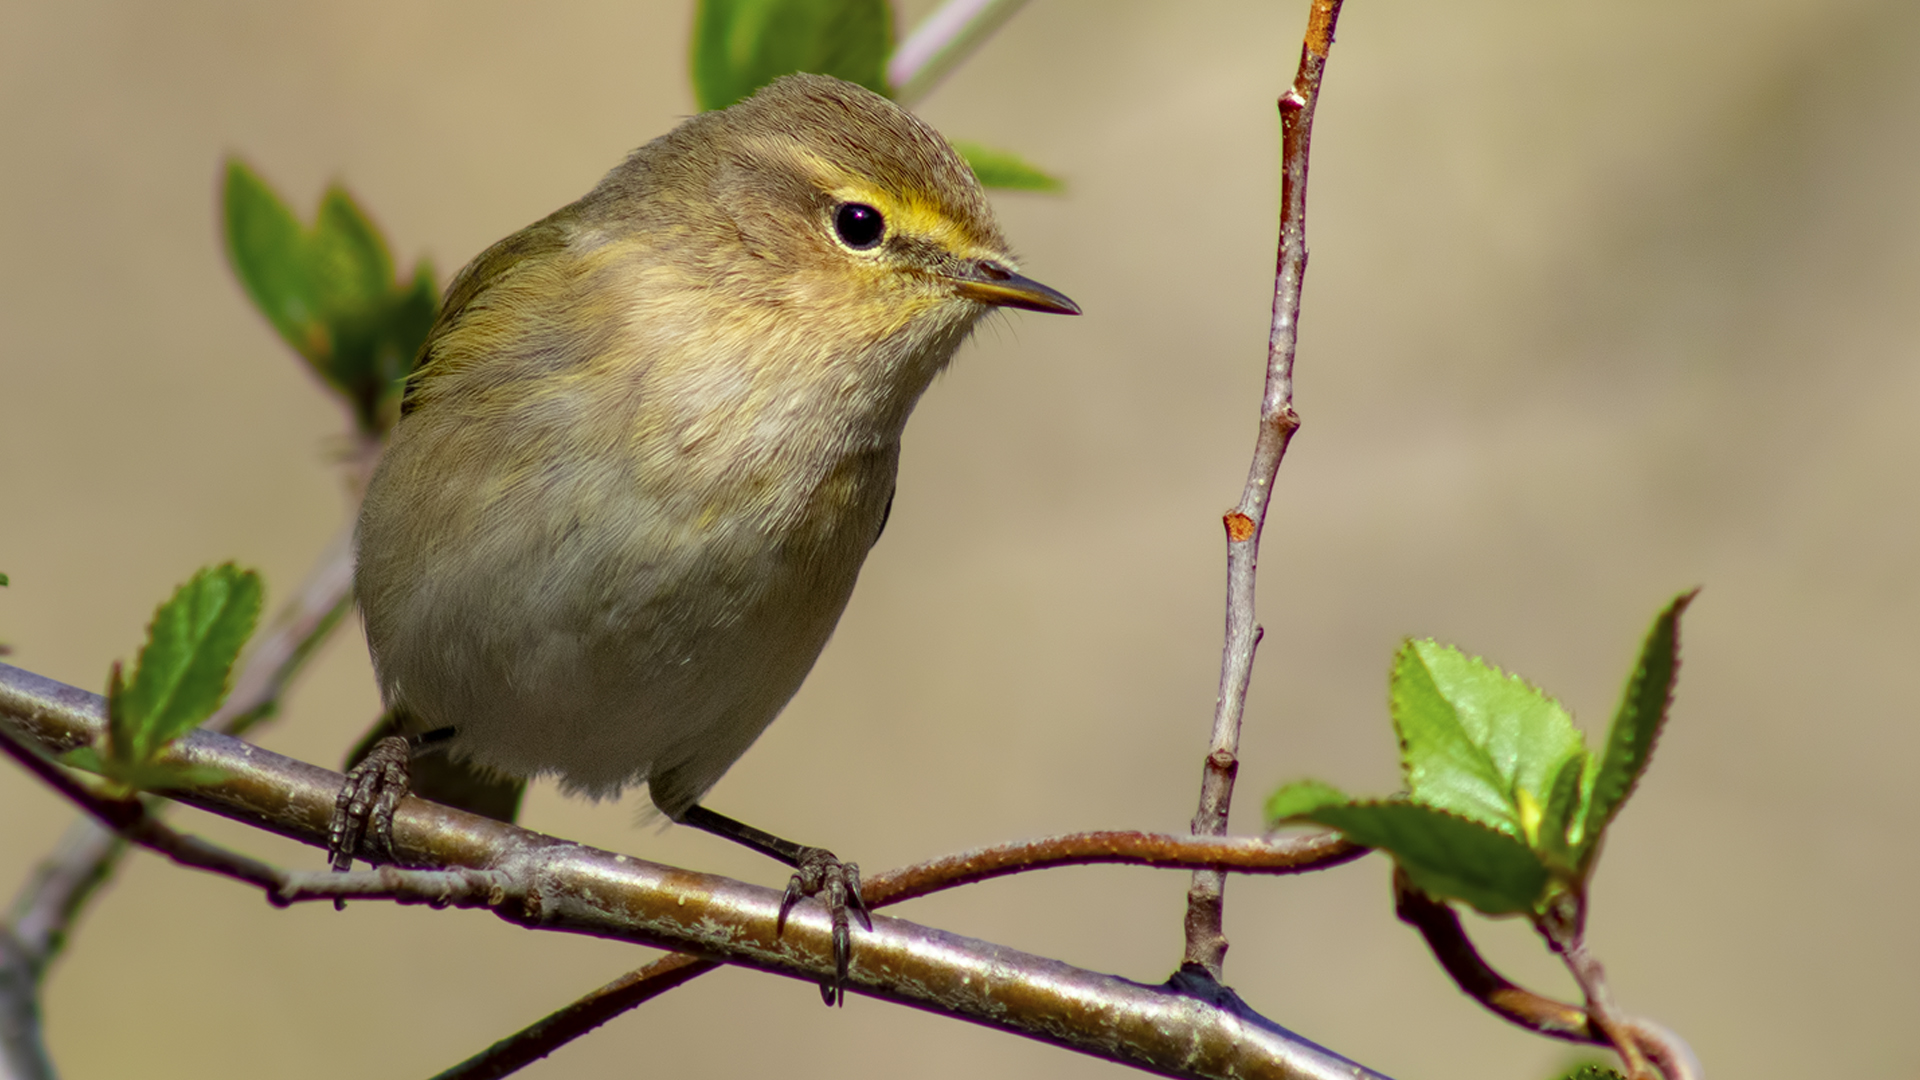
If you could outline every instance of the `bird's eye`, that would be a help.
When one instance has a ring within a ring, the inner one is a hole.
[[[839,238],[848,246],[857,250],[870,249],[879,243],[885,233],[885,221],[881,213],[869,204],[843,203],[835,212],[834,225]]]

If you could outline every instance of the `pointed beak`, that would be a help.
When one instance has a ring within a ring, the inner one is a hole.
[[[970,299],[987,304],[1046,313],[1076,315],[1082,313],[1077,304],[1060,292],[1016,273],[999,263],[987,258],[976,262],[963,274],[949,278],[956,292]]]

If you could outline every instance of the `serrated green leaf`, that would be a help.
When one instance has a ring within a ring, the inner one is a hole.
[[[1402,765],[1413,799],[1461,815],[1517,837],[1526,835],[1519,793],[1524,790],[1536,805],[1545,800],[1566,759],[1585,752],[1581,737],[1564,708],[1537,688],[1453,647],[1429,640],[1408,642],[1397,655],[1390,688],[1390,705],[1402,748]]]
[[[1269,796],[1264,808],[1268,827],[1273,827],[1289,819],[1301,817],[1324,806],[1349,802],[1349,797],[1333,786],[1314,780],[1305,780],[1284,785]]]
[[[696,12],[690,73],[701,110],[724,108],[744,98],[774,79],[799,71],[831,75],[890,96],[884,68],[893,46],[892,10],[886,0],[702,0]]]
[[[1356,843],[1388,851],[1417,887],[1438,898],[1464,901],[1489,916],[1529,912],[1544,894],[1549,878],[1547,868],[1522,841],[1506,833],[1432,807],[1398,800],[1324,805],[1300,816],[1338,829]]]
[[[1592,779],[1577,855],[1578,866],[1589,869],[1600,838],[1634,789],[1650,761],[1657,740],[1668,714],[1679,667],[1678,634],[1680,617],[1698,593],[1697,589],[1679,595],[1657,616],[1629,678],[1618,710],[1608,732],[1604,752]]]
[[[253,630],[261,608],[262,590],[258,575],[229,564],[201,570],[156,610],[134,674],[122,693],[110,693],[111,757],[124,762],[149,763],[169,741],[192,729],[211,715],[226,695],[232,666]]]
[[[994,149],[973,142],[955,141],[951,145],[961,154],[984,187],[1017,190],[1056,192],[1064,190],[1064,182],[1012,153]]]
[[[1510,788],[1483,747],[1475,742],[1461,720],[1457,707],[1446,697],[1425,660],[1418,642],[1408,641],[1397,654],[1390,680],[1390,710],[1400,743],[1402,769],[1412,793],[1425,802],[1517,836],[1522,835]]]

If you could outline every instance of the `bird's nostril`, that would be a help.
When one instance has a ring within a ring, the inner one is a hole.
[[[1014,276],[1011,270],[993,260],[981,260],[979,264],[980,273],[983,278],[994,281],[1008,281]]]

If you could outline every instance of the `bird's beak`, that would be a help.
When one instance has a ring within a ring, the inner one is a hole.
[[[1082,311],[1075,302],[1056,290],[1018,274],[994,260],[982,259],[972,264],[968,271],[950,279],[957,293],[981,303],[1047,313],[1077,315]]]

